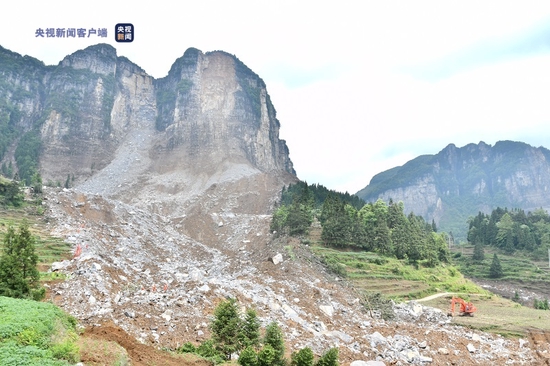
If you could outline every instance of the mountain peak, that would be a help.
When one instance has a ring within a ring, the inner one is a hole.
[[[117,55],[116,50],[113,46],[106,44],[96,44],[88,47],[82,50],[79,50],[70,55],[67,56],[58,64],[62,67],[71,67],[75,69],[85,69],[100,74],[106,75],[114,73],[116,69],[115,64],[116,66]]]
[[[198,192],[214,182],[230,181],[259,174],[296,178],[285,140],[279,139],[279,122],[263,81],[236,57],[224,51],[203,52],[195,48],[189,48],[175,61],[166,77],[156,80],[125,57],[117,57],[116,49],[108,44],[98,44],[75,52],[65,57],[59,65],[23,72],[33,62],[7,50],[0,49],[0,74],[8,72],[15,74],[7,82],[7,88],[0,90],[0,100],[18,120],[17,133],[1,143],[0,152],[20,140],[37,148],[27,152],[25,157],[8,156],[0,156],[0,163],[9,159],[32,164],[18,164],[19,176],[29,180],[34,171],[40,171],[45,181],[65,181],[68,174],[74,177],[74,184],[86,182],[89,192],[100,190],[104,194],[121,194],[128,186],[122,182],[130,176],[134,180],[157,186],[157,175],[176,174],[194,189]],[[127,171],[127,175],[103,181],[103,177],[110,169]],[[111,183],[121,179],[115,186]]]
[[[541,207],[550,208],[550,199],[546,193],[550,185],[550,151],[542,147],[536,148],[522,142],[512,141],[498,141],[493,147],[482,141],[477,144],[469,144],[460,148],[451,143],[437,154],[417,157],[401,167],[392,168],[375,176],[367,187],[357,193],[360,198],[372,202],[378,199],[399,201],[403,201],[406,209],[422,216],[430,222],[433,218],[442,229],[452,229],[455,234],[466,227],[466,222],[469,215],[475,215],[478,211],[487,212],[497,207],[515,207],[531,210]]]

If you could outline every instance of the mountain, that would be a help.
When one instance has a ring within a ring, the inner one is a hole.
[[[279,123],[263,81],[239,60],[235,56],[219,51],[204,54],[196,49],[189,49],[174,63],[167,77],[156,80],[126,58],[117,56],[114,47],[100,43],[65,57],[57,66],[46,66],[38,60],[0,48],[0,73],[3,77],[0,86],[0,105],[3,109],[1,124],[4,137],[0,146],[1,161],[16,160],[21,174],[26,179],[33,170],[40,170],[44,178],[64,181],[67,174],[74,175],[77,182],[81,182],[113,161],[116,151],[135,130],[148,129],[155,141],[156,158],[164,163],[165,168],[177,159],[175,151],[194,159],[184,159],[186,165],[192,167],[204,159],[217,163],[227,160],[236,163],[246,163],[261,171],[279,170],[294,173],[285,142],[278,139]],[[33,154],[16,153],[17,147],[30,141],[35,143]],[[25,157],[34,158],[38,156],[29,166],[22,164]]]
[[[96,334],[104,334],[126,346],[134,364],[143,364],[122,336],[122,329],[142,344],[175,350],[187,342],[197,344],[210,338],[210,322],[216,305],[226,298],[237,299],[240,308],[255,308],[262,326],[274,321],[281,325],[288,354],[309,346],[318,357],[330,347],[338,347],[341,364],[379,359],[389,363],[437,364],[482,362],[535,364],[539,357],[533,346],[483,335],[475,342],[483,352],[466,352],[472,337],[472,329],[457,329],[443,313],[414,303],[395,306],[396,320],[386,323],[377,311],[366,311],[357,291],[328,270],[303,242],[292,238],[276,238],[270,230],[271,212],[280,196],[281,186],[297,181],[285,142],[279,139],[279,122],[263,81],[233,55],[219,51],[204,53],[191,47],[174,63],[167,76],[157,80],[107,45],[95,45],[68,56],[56,66],[45,66],[41,61],[0,48],[0,161],[3,171],[10,172],[10,167],[28,181],[39,171],[47,185],[42,196],[44,215],[35,217],[51,235],[65,240],[75,250],[72,258],[51,264],[52,271],[62,272],[64,280],[50,283],[47,297]]]
[[[522,142],[500,141],[493,146],[481,142],[477,144],[469,144],[461,148],[451,144],[435,155],[421,155],[402,166],[393,168],[374,176],[368,186],[358,192],[357,195],[367,201],[386,200],[403,201],[406,210],[422,216],[430,222],[434,220],[442,230],[452,231],[454,235],[464,239],[467,228],[467,219],[481,211],[487,213],[497,207],[520,208],[531,211],[539,208],[550,209],[550,197],[547,192],[550,187],[550,151],[543,147],[536,148]]]
[[[125,57],[118,57],[114,47],[104,44],[98,44],[68,55],[56,66],[45,66],[41,61],[0,48],[0,162],[6,172],[8,166],[29,184],[34,173],[39,172],[47,185],[68,185],[88,194],[96,194],[136,203],[146,209],[162,211],[177,216],[185,216],[189,205],[208,190],[213,194],[224,191],[223,198],[232,209],[255,214],[267,214],[282,186],[296,180],[295,173],[286,143],[279,138],[279,121],[263,80],[236,57],[223,51],[204,53],[191,47],[175,61],[166,77],[156,80]]]

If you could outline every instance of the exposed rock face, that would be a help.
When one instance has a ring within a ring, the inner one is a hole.
[[[491,146],[482,142],[477,145],[471,144],[458,148],[452,143],[436,155],[425,155],[412,160],[401,167],[394,168],[374,176],[369,185],[356,194],[367,201],[386,200],[403,201],[406,210],[423,216],[429,221],[433,220],[444,229],[452,229],[456,235],[459,225],[465,230],[467,217],[480,211],[488,213],[496,207],[521,208],[525,210],[533,210],[539,208],[550,209],[550,197],[547,192],[550,188],[550,151],[542,147],[536,148],[520,142],[502,141]]]
[[[42,143],[40,151],[33,159],[39,161],[37,168],[46,180],[64,180],[67,175],[74,175],[77,183],[83,181],[116,159],[116,151],[137,129],[148,131],[154,147],[151,151],[152,167],[161,173],[175,168],[198,169],[201,173],[214,174],[219,164],[230,163],[243,164],[262,172],[281,172],[294,173],[285,142],[278,138],[279,123],[262,80],[234,56],[219,51],[205,54],[195,49],[190,49],[174,63],[167,77],[157,81],[124,57],[117,57],[115,48],[101,43],[68,56],[57,66],[45,66],[38,60],[0,48],[0,73],[6,81],[0,90],[0,102],[7,107],[7,118],[14,122],[16,132],[7,145],[16,144],[18,137],[30,134]],[[13,156],[3,156],[8,146],[2,146],[3,160],[13,160]],[[22,175],[27,176],[26,167],[20,165]]]
[[[251,162],[254,167],[262,171],[282,170],[293,173],[292,164],[288,157],[288,150],[284,141],[278,140],[279,124],[262,80],[235,57],[220,51],[205,54],[195,49],[188,49],[183,56],[174,63],[167,77],[156,81],[158,108],[159,112],[156,123],[157,129],[165,131],[167,138],[161,149],[168,154],[159,153],[163,156],[163,161],[180,164],[170,159],[172,150],[179,150],[194,159],[186,164],[191,168],[197,160],[218,164],[228,160],[236,163]]]
[[[0,73],[7,81],[0,84],[0,103],[6,113],[0,115],[0,129],[11,123],[14,129],[4,128],[7,139],[0,139],[0,163],[15,162],[21,178],[28,180],[36,170],[40,172],[44,182],[64,183],[88,194],[97,194],[121,200],[152,212],[179,218],[178,224],[190,235],[210,245],[221,244],[215,230],[221,222],[230,224],[223,228],[230,234],[241,218],[234,215],[268,215],[283,184],[297,180],[285,141],[279,139],[279,122],[263,81],[233,55],[220,51],[205,53],[191,47],[174,64],[166,77],[156,80],[126,58],[117,56],[113,46],[100,44],[70,54],[56,66],[46,66],[38,60],[0,48]]]

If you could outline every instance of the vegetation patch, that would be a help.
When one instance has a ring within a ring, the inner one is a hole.
[[[66,314],[53,304],[21,299],[16,299],[0,296],[0,359],[4,365],[65,365],[79,361],[79,351],[77,343],[76,319]]]
[[[468,301],[473,302],[477,309],[473,317],[463,316],[456,316],[452,319],[454,324],[460,325],[505,336],[513,337],[524,336],[529,329],[550,329],[550,311],[538,310],[528,307],[522,306],[510,300],[502,298],[498,296],[487,296],[472,294],[468,296]],[[446,313],[450,308],[450,296],[427,301],[422,304],[439,308]]]
[[[412,264],[407,261],[385,256],[370,252],[346,252],[317,245],[312,247],[312,251],[326,263],[335,263],[344,268],[345,277],[357,288],[365,292],[379,292],[396,300],[407,300],[420,298],[440,292],[478,293],[488,293],[488,292],[464,277],[458,268],[450,264],[433,267]]]

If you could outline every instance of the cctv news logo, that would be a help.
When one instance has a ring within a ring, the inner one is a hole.
[[[122,43],[132,42],[134,39],[134,27],[132,24],[128,23],[120,23],[115,25],[115,38],[116,42],[124,42]]]

